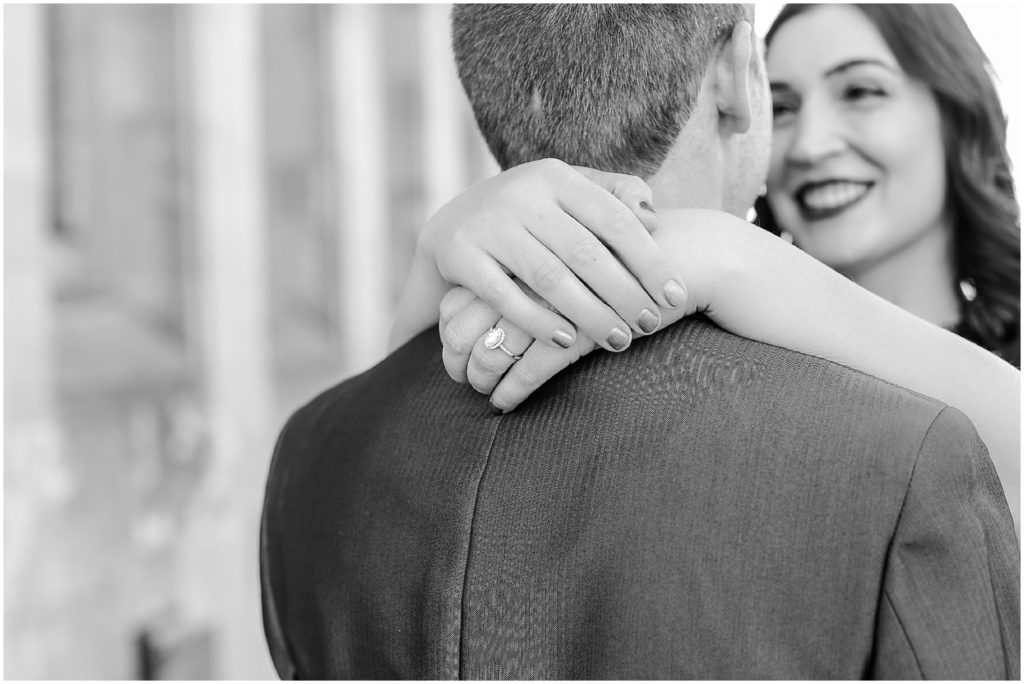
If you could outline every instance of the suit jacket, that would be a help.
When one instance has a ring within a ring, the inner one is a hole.
[[[284,678],[801,678],[1019,678],[1019,549],[1006,503],[988,455],[969,421],[956,409],[838,365],[737,337],[696,316],[619,354],[594,353],[557,377],[512,415],[494,416],[484,398],[445,376],[435,332],[425,332],[370,371],[330,389],[293,415],[282,433],[270,471],[262,527],[261,561],[265,631],[278,672]]]

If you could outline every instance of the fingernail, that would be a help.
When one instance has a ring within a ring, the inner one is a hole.
[[[641,313],[637,320],[638,327],[645,333],[651,333],[655,331],[660,323],[660,316],[656,314],[648,309],[644,309]]]
[[[644,211],[648,211],[649,212],[654,213],[653,207],[650,203],[644,200],[639,203],[639,208]]]
[[[574,343],[574,339],[573,335],[563,330],[558,329],[554,332],[551,339],[556,344],[563,348],[568,349]]]
[[[629,345],[631,338],[629,334],[618,328],[613,328],[607,339],[607,343],[614,351],[622,351]]]
[[[501,408],[492,403],[489,402],[490,409],[493,414],[498,415],[502,415],[506,412]]]
[[[681,284],[674,280],[669,280],[662,289],[666,300],[672,308],[677,308],[685,303],[687,297],[687,293],[685,289]]]

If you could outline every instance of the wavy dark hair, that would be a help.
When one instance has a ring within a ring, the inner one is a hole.
[[[990,72],[987,58],[958,11],[950,4],[861,4],[855,6],[873,23],[906,73],[927,85],[936,99],[942,120],[948,188],[948,203],[954,220],[953,245],[956,283],[951,284],[960,294],[959,282],[972,282],[977,294],[972,300],[960,295],[961,317],[956,332],[1020,367],[1020,209],[1016,199],[1006,144],[1006,120]],[[790,4],[784,7],[765,36],[768,49],[779,26],[816,5]],[[778,235],[779,231],[765,199],[761,198],[756,205],[760,224]]]

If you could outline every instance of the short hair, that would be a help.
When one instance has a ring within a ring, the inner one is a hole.
[[[727,4],[632,5],[628,4],[455,4],[452,13],[453,48],[460,78],[486,143],[503,169],[546,157],[603,170],[649,176],[660,167],[689,117],[711,58],[739,21],[752,19],[749,7]]]
[[[1006,141],[1006,120],[990,73],[988,60],[958,10],[950,4],[864,4],[855,6],[874,24],[905,73],[928,86],[938,103],[944,140],[948,193],[947,203],[953,214],[953,259],[957,283],[969,278],[977,291],[973,300],[960,297],[961,321],[956,330],[962,336],[994,352],[1018,367],[1020,363],[1020,209],[1016,199]],[[774,34],[785,22],[815,6],[795,4],[784,7],[765,36],[769,51]],[[757,210],[771,220],[760,204]]]

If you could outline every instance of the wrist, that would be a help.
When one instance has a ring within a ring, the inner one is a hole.
[[[437,216],[436,214],[428,220],[417,236],[416,245],[414,256],[414,261],[427,261],[434,262],[435,260],[437,238],[436,237],[437,227],[436,220]]]

